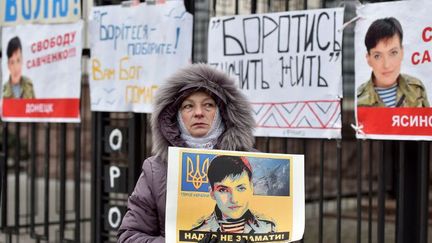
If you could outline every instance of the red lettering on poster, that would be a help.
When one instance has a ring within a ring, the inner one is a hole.
[[[363,132],[366,134],[391,135],[418,135],[416,136],[432,135],[432,109],[428,108],[392,108],[370,107],[357,107],[358,124],[363,126]]]
[[[412,53],[411,57],[411,61],[413,65],[417,65],[427,63],[432,63],[431,54],[429,50],[423,50],[421,51],[416,51]],[[425,27],[422,32],[422,38],[423,42],[431,42],[432,40],[432,27],[428,26],[429,27]]]
[[[79,118],[79,106],[80,102],[78,98],[61,98],[59,99],[3,99],[3,117],[12,118],[75,118]]]
[[[61,61],[76,56],[76,47],[72,48],[54,53],[49,54],[32,59],[27,61],[26,65],[28,70],[29,69],[52,63]]]
[[[75,40],[76,31],[72,32],[71,32],[59,35],[42,40],[36,42],[31,44],[31,51],[34,53],[39,52],[50,49],[50,48],[67,46],[72,44]]]

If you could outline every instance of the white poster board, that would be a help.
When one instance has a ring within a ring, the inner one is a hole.
[[[232,76],[238,83],[239,87],[246,95],[252,103],[257,126],[255,136],[291,137],[339,138],[341,134],[341,110],[340,103],[342,95],[342,79],[341,64],[343,8],[323,9],[247,15],[215,17],[210,20],[209,33],[208,63]]]
[[[430,104],[432,97],[432,86],[431,75],[432,51],[431,47],[432,41],[432,26],[431,28],[432,16],[430,13],[432,9],[432,3],[429,1],[397,1],[391,2],[360,5],[357,10],[359,18],[356,22],[355,31],[355,84],[356,104],[358,104],[359,87],[371,80],[372,72],[372,68],[368,64],[366,57],[367,53],[366,47],[364,43],[367,30],[375,20],[384,18],[393,17],[399,21],[402,27],[403,33],[403,39],[402,43],[403,57],[400,67],[400,74],[407,75],[418,79],[423,85]],[[432,140],[432,109],[429,107],[407,107],[397,100],[401,107],[397,104],[395,108],[372,106],[369,107],[356,105],[357,133],[358,138],[378,139],[409,140]],[[388,71],[395,66],[387,66]]]
[[[303,236],[305,224],[304,159],[304,155],[259,153],[169,147],[168,155],[166,223],[166,242],[197,242],[209,232],[223,242],[238,242],[242,239],[246,239],[250,242],[284,242],[300,240]],[[234,233],[223,226],[226,220],[245,223]],[[223,220],[219,213],[223,213],[227,217]]]
[[[112,6],[94,7],[91,12],[89,30],[91,50],[91,57],[89,66],[90,84],[91,110],[96,111],[123,112],[128,111],[148,113],[152,111],[153,95],[164,79],[180,68],[191,62],[192,38],[192,16],[186,10],[182,1],[167,1],[166,3],[149,5],[145,3],[133,7]]]
[[[82,34],[83,22],[79,21],[72,24],[40,25],[19,25],[2,28],[2,51],[3,55],[2,62],[2,90],[1,95],[3,103],[2,110],[2,121],[43,122],[80,122],[81,69],[82,43]],[[20,78],[20,90],[14,95],[11,80],[11,74]],[[8,48],[15,51],[9,53]]]
[[[0,25],[10,26],[12,25],[33,23],[37,24],[75,22],[81,19],[81,1],[75,0],[33,0],[19,1],[21,0],[2,0],[0,3]]]

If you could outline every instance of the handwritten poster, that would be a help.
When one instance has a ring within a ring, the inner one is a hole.
[[[240,242],[241,238],[250,242],[265,242],[296,241],[301,239],[304,231],[305,217],[304,178],[304,155],[298,155],[238,152],[230,151],[190,149],[169,147],[169,153],[167,191],[166,242],[197,242],[210,232],[213,237],[218,237],[221,242]]]
[[[236,79],[240,88],[249,98],[252,103],[257,127],[255,135],[260,136],[287,137],[310,137],[331,138],[340,137],[341,121],[341,113],[340,100],[342,96],[342,84],[341,61],[343,8],[327,9],[234,16],[217,17],[210,19],[209,34],[208,63],[224,71]]]
[[[357,138],[416,140],[432,140],[432,111],[430,107],[432,99],[432,87],[431,72],[432,38],[431,15],[432,5],[430,1],[415,2],[411,1],[399,1],[394,2],[360,5],[356,11],[360,18],[356,21],[355,32],[355,80],[357,131]],[[398,29],[403,33],[400,38]],[[388,27],[394,31],[387,31]],[[368,48],[365,43],[370,43]]]
[[[192,17],[186,10],[182,1],[168,1],[163,4],[148,5],[144,3],[133,7],[111,6],[97,7],[93,8],[90,19],[91,56],[89,73],[90,79],[91,111],[116,111],[151,112],[154,94],[164,79],[180,68],[191,62],[192,38]]]
[[[0,25],[11,25],[35,23],[41,24],[52,23],[58,23],[75,22],[81,19],[81,0],[6,0],[2,0],[0,3]]]
[[[16,121],[76,122],[80,122],[81,67],[82,33],[83,22],[79,21],[72,24],[44,25],[21,25],[2,28],[2,90],[1,95],[3,104],[2,109],[2,121]]]

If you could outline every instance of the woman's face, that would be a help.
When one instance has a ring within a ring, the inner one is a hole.
[[[390,87],[395,84],[400,73],[401,66],[403,58],[403,50],[399,36],[396,33],[393,37],[382,40],[380,40],[374,48],[371,48],[369,52],[366,56],[368,64],[372,68],[375,79],[374,80],[374,84],[378,87],[386,88]]]
[[[19,49],[17,50],[16,50],[8,60],[8,67],[10,72],[11,82],[13,84],[18,84],[20,81],[22,73],[22,59],[21,50]]]
[[[193,93],[185,99],[182,103],[180,107],[181,116],[183,121],[186,128],[193,137],[201,137],[206,135],[210,129],[214,119],[217,107],[214,99],[206,93],[201,91]]]
[[[224,216],[233,219],[238,219],[243,216],[245,212],[249,209],[249,203],[253,196],[253,186],[246,171],[243,171],[242,174],[235,176],[230,175],[226,177],[220,182],[215,182],[213,188],[210,192],[211,197],[215,200],[218,207],[220,209]]]

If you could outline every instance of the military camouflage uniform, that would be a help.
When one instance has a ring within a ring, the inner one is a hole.
[[[4,85],[3,90],[3,98],[35,98],[35,96],[32,81],[28,78],[24,76],[21,76],[20,82],[21,88],[21,94],[19,97],[15,97],[12,89],[12,85],[9,77],[9,81]]]
[[[243,216],[245,220],[244,233],[271,233],[276,232],[276,228],[275,224],[271,221],[262,219],[253,214],[250,210],[247,210]],[[210,216],[203,220],[196,226],[191,229],[193,231],[220,232],[225,232],[221,224],[222,218],[222,213],[216,205],[214,212]]]
[[[429,104],[426,93],[425,88],[421,81],[411,76],[403,74],[400,74],[397,81],[398,85],[396,97],[396,107],[429,107]],[[380,98],[378,94],[375,90],[374,85],[371,78],[369,81],[363,84],[358,88],[357,93],[357,106],[372,107],[385,107],[384,102]]]

